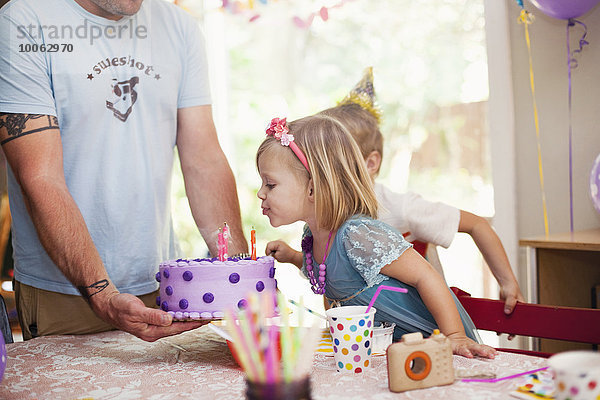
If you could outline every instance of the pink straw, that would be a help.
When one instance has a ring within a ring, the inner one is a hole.
[[[377,288],[377,289],[366,310],[366,313],[369,313],[370,310],[374,303],[375,303],[376,299],[382,290],[386,290],[395,291],[403,293],[407,293],[408,291],[407,289],[390,286],[382,285]]]

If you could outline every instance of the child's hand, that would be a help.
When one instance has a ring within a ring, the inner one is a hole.
[[[469,358],[473,358],[474,356],[478,356],[491,359],[494,359],[497,353],[495,349],[489,346],[477,343],[463,334],[461,333],[446,335],[451,341],[453,354],[460,355]]]
[[[505,314],[511,314],[514,309],[516,305],[517,301],[522,302],[526,302],[519,288],[518,284],[516,282],[509,284],[501,285],[500,292],[500,299],[505,301],[505,305],[504,310]]]
[[[501,285],[500,292],[500,299],[505,301],[504,313],[508,315],[512,313],[515,307],[517,302],[526,302],[523,296],[517,283],[515,282],[510,284]],[[515,335],[508,335],[508,340],[514,339]]]
[[[293,249],[287,244],[281,240],[272,241],[267,243],[266,250],[265,249],[266,255],[270,255],[274,257],[278,262],[285,263],[291,263],[295,265],[299,268],[303,267],[302,266],[302,253]]]

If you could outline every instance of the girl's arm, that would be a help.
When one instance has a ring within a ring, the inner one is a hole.
[[[478,344],[466,336],[460,316],[450,292],[443,279],[424,258],[411,248],[405,251],[398,259],[382,268],[381,273],[399,280],[416,288],[428,309],[434,318],[440,330],[451,340],[453,353],[471,358],[475,355],[493,359],[497,351],[488,346]]]
[[[460,213],[459,232],[468,233],[472,238],[482,254],[492,273],[500,285],[500,298],[505,301],[504,313],[508,314],[512,313],[517,301],[525,302],[516,278],[512,270],[508,259],[502,244],[499,238],[486,219],[471,213],[461,210]]]
[[[294,264],[298,269],[302,268],[303,260],[302,252],[294,250],[286,243],[280,240],[268,242],[265,251],[266,255],[272,255],[278,262],[285,263],[289,263]]]

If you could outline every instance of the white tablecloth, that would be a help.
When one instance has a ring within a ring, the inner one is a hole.
[[[244,399],[245,386],[244,373],[237,367],[224,340],[205,327],[151,343],[145,342],[127,333],[115,331],[92,335],[46,337],[7,345],[8,360],[4,378],[0,386],[0,399],[145,399],[149,400],[188,399]],[[491,383],[456,382],[452,385],[392,394],[388,389],[386,357],[373,357],[373,367],[360,374],[343,374],[336,372],[333,358],[316,354],[311,375],[312,395],[314,399],[461,399],[508,399],[510,392],[516,389],[517,379]],[[501,352],[495,360],[470,359],[454,356],[454,367],[469,372],[477,373],[487,371],[502,377],[546,366],[546,359]]]

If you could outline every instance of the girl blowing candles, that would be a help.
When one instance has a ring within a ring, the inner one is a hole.
[[[292,122],[288,125],[285,119],[274,118],[266,132],[268,136],[258,149],[256,161],[262,184],[257,196],[262,200],[262,209],[273,227],[290,224],[300,220],[306,222],[302,243],[302,253],[297,253],[280,241],[268,242],[266,254],[273,254],[277,261],[302,265],[302,271],[310,280],[315,293],[324,294],[331,303],[343,305],[367,305],[380,284],[385,284],[409,289],[407,295],[384,290],[377,299],[375,321],[396,322],[395,339],[408,332],[420,331],[427,335],[437,328],[450,338],[454,353],[468,357],[475,355],[492,358],[497,354],[493,348],[477,343],[465,334],[465,329],[472,338],[473,323],[449,290],[442,278],[411,246],[395,229],[377,219],[377,202],[372,183],[357,144],[340,122],[330,116],[316,115]],[[302,256],[302,262],[293,258]]]

